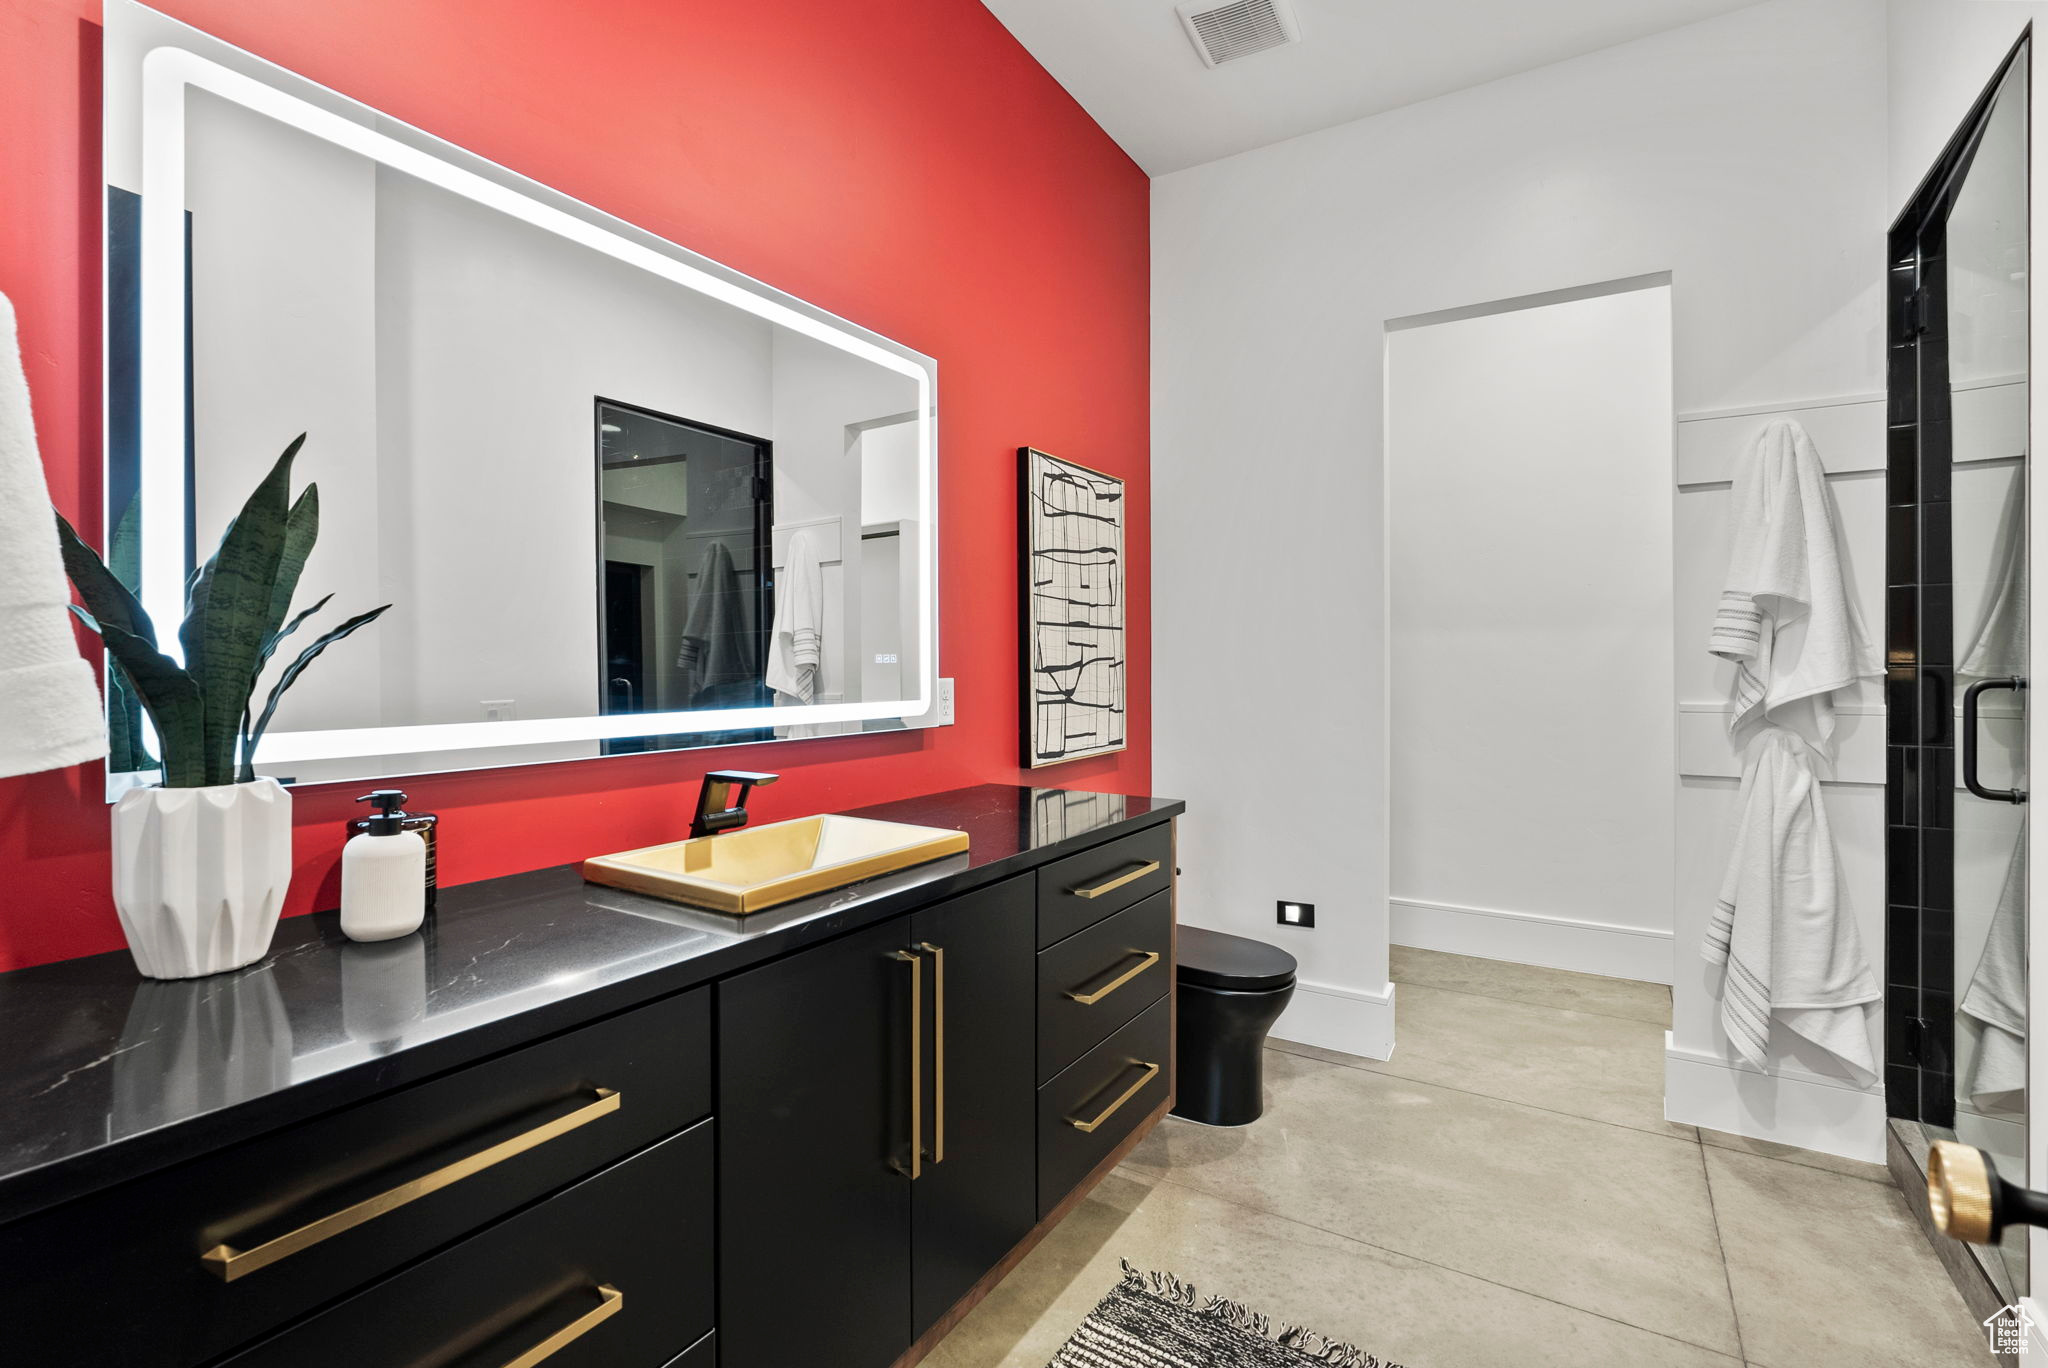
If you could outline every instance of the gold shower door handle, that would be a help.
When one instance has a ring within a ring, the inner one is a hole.
[[[1067,1123],[1083,1133],[1091,1133],[1105,1123],[1160,1073],[1159,1064],[1138,1060],[1130,1060],[1130,1064],[1143,1069],[1142,1075],[1126,1089],[1100,1113],[1088,1120],[1072,1117],[1067,1118]]]
[[[1082,1005],[1093,1005],[1136,978],[1161,960],[1160,952],[1133,950],[1127,953],[1141,955],[1140,962],[1124,972],[1102,987],[1092,992],[1083,993],[1078,990],[1068,990],[1064,996]]]
[[[2002,1178],[1988,1152],[1956,1141],[1940,1140],[1931,1145],[1926,1167],[1928,1209],[1936,1230],[1956,1240],[1980,1244],[1996,1244],[2007,1229],[2016,1226],[2048,1227],[2048,1193],[2034,1191]]]
[[[933,1050],[934,1076],[934,1143],[931,1159],[934,1164],[943,1162],[945,1157],[946,1095],[946,1056],[945,1035],[947,1006],[945,976],[945,953],[943,947],[921,941],[919,948],[933,955],[934,1005]]]
[[[619,1110],[623,1096],[613,1088],[595,1088],[595,1099],[576,1110],[347,1207],[245,1251],[223,1242],[201,1255],[202,1263],[224,1282],[231,1282],[443,1189]]]
[[[1091,887],[1070,889],[1072,895],[1086,899],[1098,898],[1157,871],[1162,866],[1158,860],[1146,861],[1107,881]]]
[[[889,955],[892,959],[909,963],[911,970],[909,1074],[909,1158],[907,1164],[897,1164],[913,1182],[922,1177],[922,1130],[922,958],[912,951],[898,950]]]
[[[595,1289],[600,1298],[599,1305],[505,1364],[502,1368],[534,1368],[623,1309],[623,1294],[610,1284],[600,1284]]]

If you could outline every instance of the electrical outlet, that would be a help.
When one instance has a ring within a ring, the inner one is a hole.
[[[515,720],[515,700],[510,699],[480,700],[482,719],[487,722],[498,722]]]
[[[936,707],[938,725],[949,726],[955,724],[955,680],[949,676],[938,679]]]
[[[1315,924],[1315,904],[1285,901],[1277,902],[1277,920],[1280,925],[1308,928],[1313,928]]]

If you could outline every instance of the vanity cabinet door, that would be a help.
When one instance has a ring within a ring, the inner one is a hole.
[[[907,915],[726,980],[718,985],[720,1232],[718,1354],[723,1368],[788,1368],[792,1365],[885,1368],[911,1343],[910,1115],[913,984],[922,987],[925,975],[906,958],[912,929]]]
[[[1035,880],[1027,874],[921,911],[913,918],[913,941],[925,960],[931,1042],[924,1061],[926,1154],[918,1181],[912,1184],[913,1332],[921,1336],[1028,1232],[1036,1221],[1035,1117]]]

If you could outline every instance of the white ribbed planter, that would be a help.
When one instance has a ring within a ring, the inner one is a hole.
[[[269,948],[291,874],[291,796],[276,780],[264,777],[251,783],[194,788],[147,788],[124,793],[113,811],[113,895],[128,943],[141,974],[156,979],[192,978],[241,968],[262,957]]]

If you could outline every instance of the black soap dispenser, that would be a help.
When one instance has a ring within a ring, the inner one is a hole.
[[[437,844],[438,816],[430,813],[408,812],[402,809],[408,794],[399,790],[377,790],[360,797],[356,801],[370,803],[378,810],[375,816],[358,817],[347,824],[349,837],[393,828],[373,828],[371,824],[382,819],[395,820],[397,830],[413,832],[421,837],[425,846],[424,892],[426,906],[431,909],[435,905],[437,886]]]

